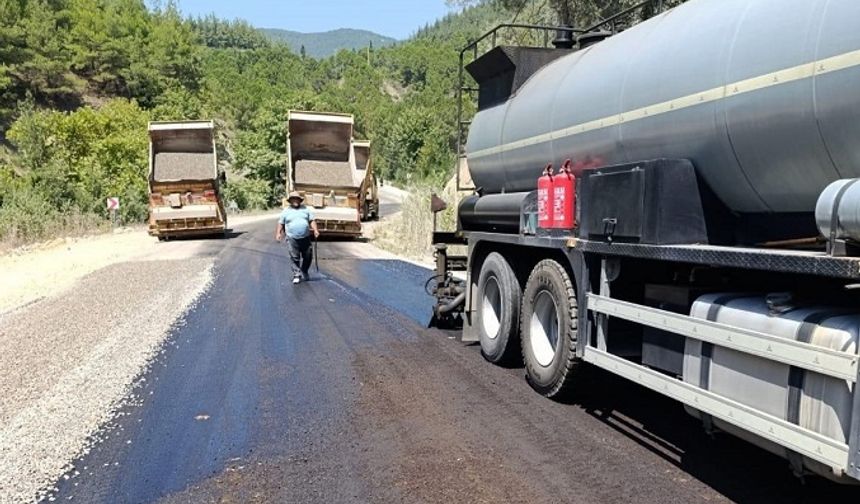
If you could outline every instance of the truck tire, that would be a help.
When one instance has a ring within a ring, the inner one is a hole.
[[[482,354],[488,361],[499,364],[508,363],[518,356],[519,316],[522,293],[519,282],[511,267],[501,254],[494,252],[487,256],[482,265],[478,281],[476,319]]]
[[[561,397],[568,390],[573,379],[577,333],[577,304],[576,293],[570,277],[562,265],[553,260],[547,259],[538,263],[532,271],[526,285],[523,296],[521,331],[522,356],[525,364],[527,380],[536,391],[547,397]]]

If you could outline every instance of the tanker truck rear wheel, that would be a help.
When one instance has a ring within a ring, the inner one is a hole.
[[[523,294],[521,333],[522,354],[528,382],[536,391],[547,397],[558,397],[567,392],[573,380],[577,331],[577,305],[576,294],[570,276],[561,264],[553,260],[543,260],[536,265],[529,278]]]
[[[521,287],[513,270],[501,254],[494,252],[488,255],[481,268],[477,289],[477,315],[476,319],[483,356],[489,361],[498,364],[509,363],[518,356],[519,319],[521,299]]]

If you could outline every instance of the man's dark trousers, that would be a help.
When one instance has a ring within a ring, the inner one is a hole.
[[[297,238],[287,237],[293,277],[302,277],[306,278],[312,262],[312,245],[310,236],[302,238]]]

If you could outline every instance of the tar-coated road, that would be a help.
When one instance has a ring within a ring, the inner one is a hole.
[[[406,262],[374,258],[371,246],[359,243],[321,243],[321,272],[306,284],[290,286],[285,248],[272,240],[272,222],[261,222],[226,241],[217,256],[214,285],[173,334],[138,392],[143,404],[127,406],[93,451],[74,465],[81,475],[59,481],[56,502],[134,503],[139,502],[319,502],[609,502],[823,502],[855,502],[859,492],[809,477],[804,485],[792,476],[786,462],[723,434],[711,439],[677,404],[595,369],[585,373],[578,395],[568,403],[551,402],[533,393],[523,378],[522,368],[499,368],[483,361],[477,346],[462,344],[453,333],[424,329],[431,300],[421,290],[428,271]]]

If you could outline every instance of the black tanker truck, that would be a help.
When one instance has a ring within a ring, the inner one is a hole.
[[[844,483],[860,480],[860,395],[857,391],[860,320],[860,75],[860,3],[856,0],[692,0],[613,34],[606,23],[584,30],[562,29],[555,47],[496,46],[482,53],[475,42],[461,52],[462,67],[479,86],[461,86],[477,95],[478,111],[470,125],[464,153],[475,191],[459,203],[457,232],[434,232],[437,254],[435,324],[463,323],[463,340],[480,342],[483,357],[495,364],[522,358],[530,385],[551,399],[577,387],[577,369],[591,364],[681,402],[710,429],[729,432],[786,458],[796,474],[815,473]],[[549,182],[573,178],[574,185],[541,193],[537,186],[549,165]],[[467,244],[467,256],[448,254],[450,244]],[[554,207],[554,196],[576,204]],[[496,29],[478,42],[495,41]],[[563,213],[546,221],[548,210]]]

